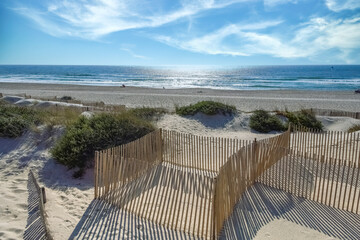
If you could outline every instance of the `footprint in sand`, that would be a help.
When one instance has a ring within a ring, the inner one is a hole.
[[[66,201],[68,201],[68,197],[62,195],[60,196],[61,200]]]

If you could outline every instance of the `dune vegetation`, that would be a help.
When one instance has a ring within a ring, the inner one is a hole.
[[[317,120],[314,112],[310,110],[304,109],[302,109],[302,110],[294,112],[287,111],[279,111],[278,110],[277,115],[281,115],[287,118],[289,123],[293,124],[291,125],[303,126],[307,128],[308,128],[321,131],[323,130],[323,126],[321,122]],[[288,125],[285,126],[288,127]]]
[[[145,135],[154,130],[152,124],[139,118],[127,113],[114,114],[106,113],[102,113],[90,118],[81,117],[72,124],[67,127],[66,132],[51,151],[52,155],[55,159],[55,160],[71,169],[75,167],[76,171],[73,177],[78,177],[82,175],[85,169],[92,166],[95,151],[104,149],[127,143],[137,139]]]
[[[208,115],[224,114],[222,115],[231,114],[235,114],[237,110],[236,111],[236,107],[218,102],[210,101],[200,101],[200,102],[186,106],[180,107],[176,107],[176,114],[183,116],[188,115],[194,115],[197,113],[202,113]]]
[[[28,107],[12,105],[6,102],[0,101],[0,136],[12,138],[21,136],[25,131],[30,130],[39,125],[43,124],[51,127],[55,125],[62,125],[66,126],[72,123],[77,119],[81,113],[81,109],[73,107],[61,107],[57,106],[42,108]]]
[[[356,124],[354,125],[348,129],[349,134],[350,133],[360,131],[360,124]]]
[[[282,131],[286,129],[284,125],[281,121],[276,115],[272,115],[266,111],[264,110],[257,110],[251,115],[249,124],[250,128],[256,131],[263,133],[267,133],[273,131]]]
[[[32,126],[40,123],[42,118],[39,114],[39,112],[34,109],[24,107],[20,107],[7,104],[4,102],[0,102],[0,137],[7,137],[12,138],[21,136],[24,132]]]
[[[159,117],[164,114],[168,113],[168,111],[166,109],[162,108],[158,108],[142,107],[138,107],[140,108],[135,108],[128,110],[128,112],[136,117],[146,120],[152,120],[155,118]]]

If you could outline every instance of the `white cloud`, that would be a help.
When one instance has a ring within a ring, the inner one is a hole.
[[[337,12],[344,10],[353,10],[359,8],[360,8],[360,1],[358,0],[325,0],[326,2],[326,6],[331,10]]]
[[[228,25],[214,32],[195,38],[182,40],[161,36],[156,39],[169,45],[195,52],[210,54],[218,54],[238,56],[246,56],[258,54],[264,54],[282,58],[312,57],[332,49],[337,49],[343,58],[348,55],[354,50],[360,48],[360,18],[356,18],[341,20],[329,20],[322,18],[313,18],[308,22],[299,26],[295,31],[291,38],[285,38],[268,33],[259,33],[257,30],[275,27],[281,23],[281,21],[268,22],[246,25]],[[230,43],[226,40],[232,36],[232,40]]]
[[[104,35],[115,32],[130,29],[134,29],[150,27],[156,27],[179,20],[180,19],[195,15],[203,11],[211,9],[223,8],[232,4],[250,0],[214,0],[210,1],[200,0],[182,0],[180,5],[175,9],[169,11],[165,9],[161,1],[143,0],[124,1],[118,0],[93,0],[89,1],[77,0],[69,0],[57,1],[55,0],[46,6],[46,10],[41,11],[37,9],[23,7],[14,9],[32,20],[45,32],[55,36],[74,36],[91,39],[95,39]]]
[[[292,42],[299,45],[307,46],[314,51],[318,50],[325,49],[337,48],[341,50],[351,49],[355,49],[360,47],[360,18],[347,19],[343,20],[329,20],[322,18],[315,18],[310,21],[302,28],[297,32],[295,37]]]

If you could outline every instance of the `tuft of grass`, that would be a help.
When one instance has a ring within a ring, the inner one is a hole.
[[[80,177],[83,173],[85,169],[93,164],[94,152],[100,150],[112,147],[130,142],[145,135],[154,130],[154,127],[148,122],[138,118],[128,113],[117,114],[101,113],[89,119],[82,117],[67,127],[66,131],[63,137],[59,140],[51,151],[51,153],[55,160],[71,169],[74,168],[79,169],[75,172],[74,177]]]
[[[303,126],[308,128],[322,131],[323,130],[323,126],[321,122],[320,121],[316,119],[315,113],[311,110],[302,109],[301,111],[295,112],[290,112],[286,110],[285,112],[277,112],[278,115],[282,115],[286,117],[288,119],[288,123],[292,123],[294,125],[298,125]]]
[[[37,110],[31,108],[15,106],[9,105],[5,103],[1,102],[0,105],[0,137],[7,137],[12,138],[21,136],[24,132],[32,126],[40,123],[42,118],[40,118]]]
[[[83,111],[79,108],[65,106],[67,107],[57,106],[54,106],[43,109],[38,110],[41,121],[41,123],[45,124],[49,126],[61,125],[68,126],[70,125],[77,120],[82,112]]]
[[[274,115],[270,115],[269,113],[263,110],[257,110],[251,115],[249,124],[250,128],[259,132],[266,133],[273,131],[281,131],[286,130],[285,126],[282,123],[278,117]]]
[[[355,131],[360,131],[360,124],[355,124],[357,125],[354,125],[348,129],[348,133],[357,132]]]
[[[222,115],[231,114],[229,115],[237,113],[236,112],[236,107],[234,106],[224,104],[219,102],[209,101],[201,101],[193,105],[191,105],[180,107],[176,107],[176,113],[183,116],[186,115],[194,115],[197,113],[202,113],[207,115],[224,114]]]
[[[69,125],[78,119],[81,113],[81,109],[72,107],[63,107],[55,106],[47,108],[41,109],[36,108],[32,107],[25,107],[13,105],[4,102],[0,102],[0,137],[8,137],[12,138],[21,136],[26,130],[32,130],[36,129],[36,126],[40,124],[44,124],[51,127],[55,125]]]
[[[151,120],[162,115],[167,113],[167,110],[163,108],[154,108],[146,107],[142,107],[140,108],[136,108],[128,110],[128,112],[136,117],[146,120]]]

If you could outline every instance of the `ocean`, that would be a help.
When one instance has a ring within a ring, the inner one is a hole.
[[[308,65],[298,66],[249,66],[218,68],[220,67],[151,67],[129,66],[98,66],[24,65],[0,65],[0,82],[31,83],[45,83],[86,85],[105,86],[120,86],[123,84],[127,86],[158,88],[204,88],[219,89],[242,90],[271,90],[280,89],[303,90],[354,90],[360,88],[360,65],[318,65],[312,66]]]

